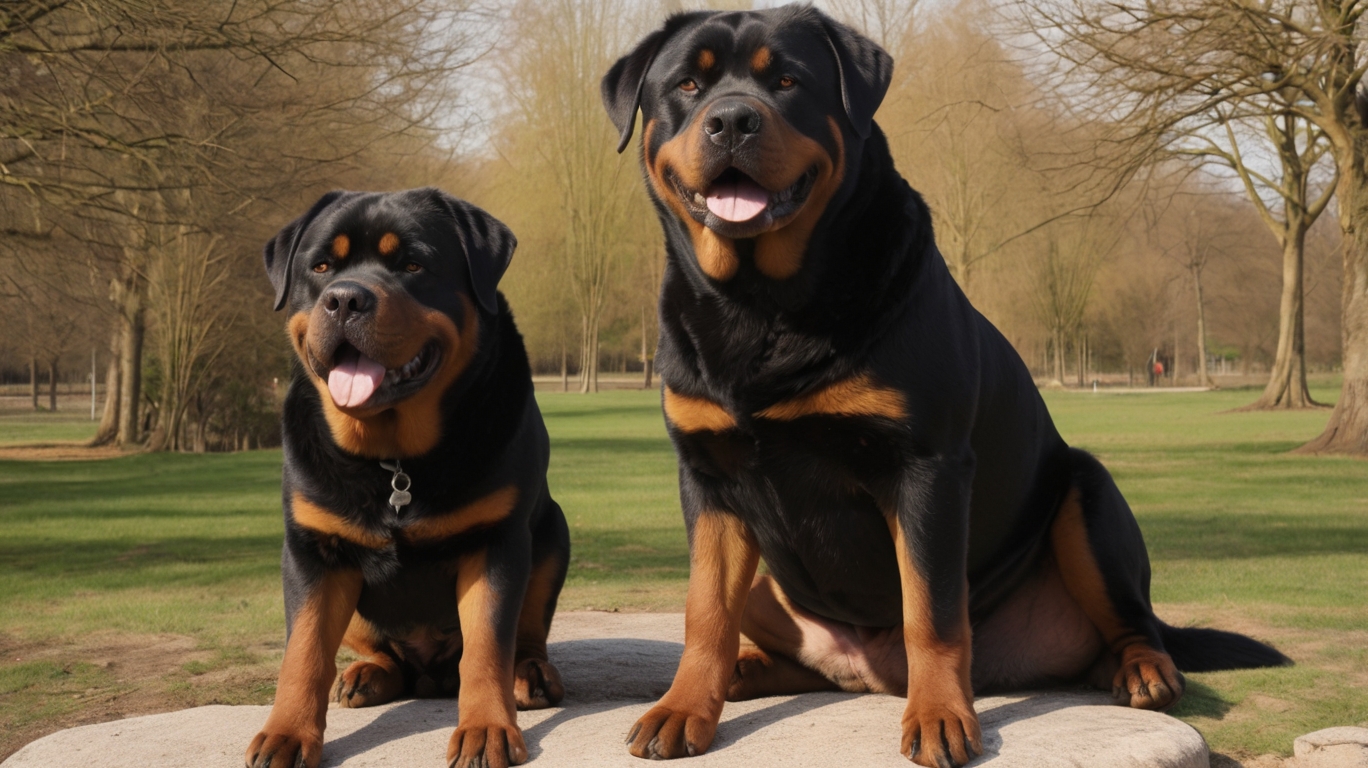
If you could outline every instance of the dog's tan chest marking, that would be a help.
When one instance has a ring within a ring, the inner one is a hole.
[[[671,424],[684,433],[709,432],[724,432],[737,427],[737,421],[727,410],[717,403],[707,399],[680,394],[667,386],[664,391],[664,411]]]
[[[908,415],[905,396],[897,390],[878,385],[869,374],[860,374],[799,397],[779,402],[756,413],[759,418],[784,421],[817,415],[853,417],[878,417],[901,421]]]
[[[373,532],[317,505],[307,499],[302,493],[296,492],[291,499],[290,511],[291,517],[296,524],[321,536],[335,537],[369,549],[382,549],[390,545],[391,539]]]
[[[454,537],[478,528],[492,526],[508,517],[517,503],[519,494],[515,486],[510,485],[499,489],[475,501],[443,515],[422,518],[414,521],[403,529],[403,538],[413,542],[434,542]]]

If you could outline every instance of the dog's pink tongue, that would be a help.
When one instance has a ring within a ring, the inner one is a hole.
[[[339,357],[338,365],[330,371],[328,379],[329,391],[335,403],[340,407],[356,407],[365,403],[381,383],[385,374],[384,366],[362,354],[354,348],[350,348]]]
[[[721,219],[732,222],[745,222],[757,216],[768,206],[769,193],[752,180],[744,176],[738,176],[735,181],[714,184],[708,192],[707,203],[709,210]]]

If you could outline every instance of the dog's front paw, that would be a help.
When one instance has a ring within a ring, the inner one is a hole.
[[[903,716],[901,753],[916,764],[930,768],[959,768],[983,752],[979,719],[972,708],[961,705],[923,705],[910,702]]]
[[[527,658],[518,663],[515,669],[514,688],[514,697],[517,708],[523,710],[544,708],[558,704],[564,698],[564,690],[559,671],[550,661]]]
[[[1137,643],[1122,650],[1121,664],[1113,680],[1113,698],[1120,704],[1143,709],[1164,710],[1176,703],[1185,691],[1185,680],[1168,654]]]
[[[715,735],[719,714],[667,704],[663,701],[640,718],[629,733],[626,740],[629,745],[629,752],[636,757],[654,759],[670,759],[701,754],[707,750]]]
[[[322,745],[321,737],[304,733],[281,731],[272,728],[268,726],[254,738],[245,755],[245,765],[249,768],[317,768],[321,761]]]
[[[450,739],[447,755],[449,768],[506,768],[511,765],[519,765],[527,761],[528,755],[521,731],[516,724],[472,723],[468,725],[462,722],[455,730]]]
[[[342,707],[355,708],[374,706],[392,701],[402,693],[403,685],[402,672],[396,667],[389,667],[366,660],[360,660],[353,663],[340,675],[334,688],[332,699]]]

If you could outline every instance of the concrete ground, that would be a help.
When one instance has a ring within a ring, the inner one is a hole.
[[[628,754],[622,741],[630,726],[670,684],[682,647],[683,626],[680,614],[618,614],[588,612],[559,614],[552,633],[551,656],[562,672],[568,695],[560,708],[518,713],[533,767],[556,768],[645,765]],[[1008,768],[1071,766],[1086,768],[1208,768],[1207,744],[1193,728],[1166,715],[1114,706],[1105,694],[1082,691],[1056,691],[982,698],[978,702],[986,753],[972,764]],[[714,744],[707,754],[687,760],[689,768],[777,766],[910,766],[898,752],[902,700],[893,696],[817,693],[728,704]],[[241,766],[245,747],[267,717],[268,707],[209,706],[76,728],[54,734],[26,746],[3,763],[3,768],[155,768],[161,766]],[[331,709],[323,765],[365,768],[384,766],[441,766],[457,709],[453,700],[412,700],[364,710]]]

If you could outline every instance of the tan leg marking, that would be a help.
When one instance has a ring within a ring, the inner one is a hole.
[[[387,703],[399,697],[403,691],[403,674],[397,662],[382,650],[384,641],[377,629],[357,612],[353,616],[342,641],[343,645],[361,657],[350,665],[338,678],[331,699],[346,708],[367,707]]]
[[[908,704],[903,717],[902,753],[918,765],[929,766],[963,765],[983,750],[980,725],[975,711],[970,677],[972,649],[972,639],[968,609],[968,585],[964,587],[958,623],[949,637],[941,637],[935,628],[933,604],[928,584],[921,575],[898,516],[892,513],[888,519],[896,550],[902,587],[903,631],[908,667]]]
[[[879,386],[869,374],[861,374],[799,397],[775,404],[755,414],[759,417],[774,420],[791,420],[813,415],[829,415],[853,417],[871,416],[897,420],[906,419],[907,409],[904,395],[896,389]]]
[[[628,737],[629,751],[636,757],[673,758],[704,753],[711,745],[740,649],[740,623],[748,592],[759,561],[759,550],[753,535],[738,518],[724,513],[704,512],[694,522],[690,543],[691,570],[686,600],[685,625],[685,646],[674,682],[660,702],[636,722]]]
[[[734,417],[720,405],[708,399],[680,394],[666,385],[664,392],[664,411],[667,418],[676,428],[685,433],[704,432],[723,432],[738,427]]]
[[[1185,682],[1169,655],[1152,647],[1143,634],[1126,624],[1117,613],[1106,589],[1105,579],[1096,561],[1088,538],[1079,489],[1072,488],[1061,506],[1051,532],[1056,561],[1066,589],[1101,633],[1108,647],[1120,663],[1113,681],[1113,695],[1119,702],[1146,709],[1164,709],[1177,702],[1185,689]]]
[[[336,675],[335,657],[359,599],[362,583],[360,571],[330,571],[325,574],[294,618],[278,682],[275,702],[265,724],[246,751],[246,764],[252,768],[263,768],[267,765],[292,766],[301,758],[306,768],[317,768],[321,755],[329,690]]]
[[[476,528],[492,526],[508,517],[517,503],[519,494],[516,486],[511,485],[499,489],[477,500],[444,515],[417,519],[403,529],[404,539],[415,542],[425,542],[440,541],[460,535]]]
[[[462,558],[457,569],[457,606],[464,644],[459,664],[460,684],[458,699],[459,722],[448,744],[447,762],[455,768],[516,765],[526,761],[528,755],[521,731],[517,725],[513,689],[514,648],[502,646],[495,630],[499,599],[487,577],[486,552],[480,551]]]
[[[514,697],[518,709],[537,709],[555,705],[564,698],[564,690],[559,671],[549,660],[546,644],[551,622],[551,608],[554,603],[556,582],[561,564],[555,555],[550,555],[533,569],[518,621],[515,662]]]

